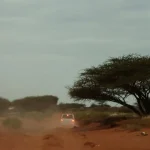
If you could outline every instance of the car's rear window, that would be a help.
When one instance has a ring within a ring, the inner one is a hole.
[[[68,119],[73,119],[73,115],[67,114],[69,115],[65,114],[61,116],[63,117],[61,118]]]

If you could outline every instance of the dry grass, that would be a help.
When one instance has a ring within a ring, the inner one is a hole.
[[[140,131],[142,128],[142,126],[134,124],[126,124],[122,126],[123,128],[123,129],[133,132]]]
[[[16,129],[20,129],[22,127],[22,123],[20,119],[12,117],[13,118],[7,118],[2,121],[2,125],[7,128]]]
[[[144,118],[140,119],[136,118],[138,119],[132,119],[126,120],[122,122],[121,123],[121,127],[127,130],[132,131],[139,131],[143,128],[149,128],[150,126],[150,118],[148,117],[149,118]]]
[[[98,122],[108,117],[109,115],[109,113],[107,112],[103,112],[89,111],[82,111],[80,112],[81,111],[75,113],[76,121],[77,119],[80,123],[80,125],[87,125],[94,122]]]

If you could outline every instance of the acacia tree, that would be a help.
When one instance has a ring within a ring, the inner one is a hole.
[[[80,72],[79,78],[74,84],[72,87],[68,87],[70,97],[75,99],[76,100],[94,100],[99,102],[103,101],[108,102],[114,102],[126,107],[130,109],[140,116],[145,116],[150,114],[150,56],[143,56],[135,54],[130,54],[132,55],[126,55],[121,57],[113,58],[108,59],[108,60],[101,65],[98,66],[85,69],[81,74]],[[135,104],[131,105],[128,101],[131,96],[135,98],[138,107],[135,107]]]

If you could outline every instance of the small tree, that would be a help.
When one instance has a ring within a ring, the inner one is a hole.
[[[103,101],[108,102],[114,102],[122,105],[130,109],[136,113],[137,114],[141,116],[149,115],[150,113],[150,57],[148,56],[143,56],[131,54],[131,55],[124,56],[116,58],[111,58],[101,65],[97,67],[93,67],[85,69],[80,75],[78,81],[75,82],[73,86],[68,88],[70,97],[75,99],[76,100],[94,100],[99,102]],[[131,105],[126,101],[129,100],[129,95],[130,97],[134,97],[139,107],[135,107],[135,104]]]

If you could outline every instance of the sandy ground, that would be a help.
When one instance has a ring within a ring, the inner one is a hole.
[[[93,150],[146,150],[150,150],[150,146],[149,137],[150,135],[146,136],[142,136],[139,132],[132,132],[122,131],[118,129],[101,130],[89,131],[78,131],[58,128],[56,125],[59,121],[53,120],[48,119],[43,121],[39,122],[31,120],[23,120],[24,125],[23,130],[19,131],[10,131],[6,130],[1,127],[0,130],[0,150]],[[143,130],[150,134],[150,129],[148,129]]]

